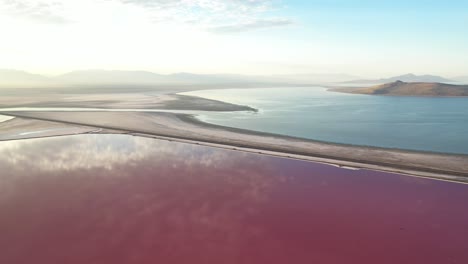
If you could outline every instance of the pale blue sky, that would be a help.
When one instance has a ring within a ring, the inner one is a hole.
[[[354,1],[334,0],[330,1],[232,0],[66,0],[62,1],[44,0],[0,0],[0,31],[3,35],[0,44],[0,68],[13,68],[51,75],[77,69],[117,69],[148,70],[165,73],[174,72],[265,74],[292,73],[345,73],[369,77],[378,77],[412,72],[418,74],[435,74],[447,76],[468,75],[468,1]]]

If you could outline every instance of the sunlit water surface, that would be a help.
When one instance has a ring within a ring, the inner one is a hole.
[[[55,138],[0,142],[0,263],[65,263],[69,264],[96,263],[201,263],[256,263],[354,263],[367,264],[422,263],[429,264],[452,263],[468,263],[468,185],[416,178],[381,172],[347,170],[327,165],[265,156],[122,135],[80,135]]]
[[[212,112],[202,113],[198,116],[202,121],[226,126],[288,135],[329,142],[436,152],[468,154],[468,98],[403,97],[356,95],[331,92],[319,87],[302,88],[286,87],[287,88],[206,90],[190,92],[184,94],[197,96],[249,106],[259,109],[259,113],[240,112],[220,113]]]

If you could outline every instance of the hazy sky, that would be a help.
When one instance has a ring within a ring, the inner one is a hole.
[[[0,0],[0,68],[19,69],[37,73],[53,75],[79,69],[97,69],[148,70],[163,73],[179,72],[264,74],[291,73],[346,73],[363,76],[376,77],[412,72],[418,74],[436,74],[448,76],[468,75],[468,1],[454,1],[394,0],[390,1],[346,0],[317,1],[313,0],[76,0]]]

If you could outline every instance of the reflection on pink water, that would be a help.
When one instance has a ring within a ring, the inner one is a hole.
[[[468,185],[420,179],[379,172],[345,170],[330,166],[127,136],[94,136],[89,135],[58,138],[0,143],[0,259],[0,263],[10,264],[139,263],[350,263],[366,264],[387,263],[438,263],[468,263]]]

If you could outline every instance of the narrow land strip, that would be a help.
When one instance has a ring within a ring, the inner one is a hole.
[[[112,129],[140,136],[157,137],[187,142],[241,150],[279,156],[329,163],[341,166],[387,171],[447,180],[468,182],[468,156],[408,151],[327,143],[285,136],[224,127],[203,123],[189,115],[166,113],[112,112],[5,112],[6,115],[50,121],[108,129]]]

